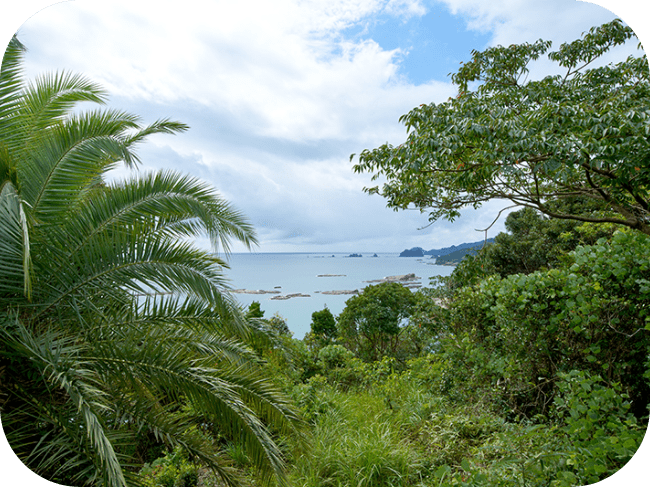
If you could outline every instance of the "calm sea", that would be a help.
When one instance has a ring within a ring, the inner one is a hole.
[[[295,338],[301,339],[310,330],[311,314],[327,306],[336,317],[343,309],[345,301],[353,295],[334,295],[320,294],[324,291],[361,290],[371,283],[363,282],[380,279],[385,277],[412,273],[421,278],[420,283],[424,286],[429,286],[429,278],[438,275],[445,276],[451,273],[453,267],[432,265],[432,260],[429,255],[422,258],[400,258],[397,253],[378,253],[376,258],[369,254],[362,254],[362,257],[348,257],[349,254],[335,253],[235,253],[230,255],[229,262],[231,269],[226,271],[232,289],[279,291],[279,294],[234,294],[238,301],[247,307],[254,301],[259,301],[267,319],[278,312],[286,321]],[[299,293],[310,297],[296,297],[285,300],[273,300],[272,297]],[[327,277],[317,277],[320,275],[338,275]]]

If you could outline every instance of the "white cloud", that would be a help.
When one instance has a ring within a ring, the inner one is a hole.
[[[152,103],[178,103],[191,102],[245,116],[250,129],[260,135],[296,140],[341,137],[350,133],[350,124],[365,118],[364,128],[372,119],[365,112],[362,118],[354,115],[368,107],[381,107],[371,115],[374,120],[390,106],[400,105],[401,113],[423,99],[440,98],[452,90],[444,82],[415,91],[398,77],[395,58],[400,52],[382,50],[375,41],[350,42],[340,35],[341,30],[374,13],[385,11],[395,15],[422,14],[423,8],[418,2],[406,1],[270,2],[209,2],[191,0],[184,2],[160,2],[152,9],[149,2],[117,0],[100,6],[94,2],[80,1],[48,9],[30,20],[26,43],[36,34],[41,38],[56,37],[57,43],[39,45],[41,56],[35,60],[40,66],[47,61],[89,75],[116,95]]]
[[[363,194],[361,186],[372,185],[368,175],[352,175],[348,155],[386,142],[397,143],[404,139],[405,129],[397,118],[422,102],[441,101],[454,94],[455,89],[443,79],[416,86],[400,75],[400,62],[409,53],[385,49],[367,34],[357,35],[366,25],[392,17],[398,26],[436,6],[423,0],[294,0],[225,2],[192,0],[151,2],[141,0],[79,1],[58,4],[35,15],[20,31],[21,40],[32,50],[27,57],[29,73],[62,69],[84,73],[108,88],[119,107],[145,116],[147,121],[164,115],[188,123],[193,129],[177,137],[156,137],[140,151],[148,167],[173,167],[208,180],[252,219],[264,241],[261,251],[294,250],[302,245],[322,246],[319,250],[398,250],[407,246],[435,247],[479,238],[473,228],[485,227],[502,206],[488,206],[483,213],[468,212],[452,226],[444,221],[418,232],[428,219],[417,212],[391,212],[380,197]],[[564,40],[576,39],[582,31],[612,17],[608,12],[571,0],[532,1],[441,0],[449,9],[466,19],[470,27],[492,33],[492,44],[535,40],[539,37]]]
[[[435,0],[444,5],[454,14],[466,18],[468,30],[491,33],[492,37],[489,45],[507,45],[527,42],[531,43],[541,39],[554,41],[550,51],[557,50],[562,43],[573,41],[593,27],[610,21],[616,17],[613,12],[592,2],[576,0],[547,0],[543,1],[519,0],[493,0],[488,2],[483,0]],[[639,55],[636,41],[632,41],[613,49],[594,64],[603,65],[612,62],[617,62],[631,55]],[[566,72],[544,56],[530,65],[530,79],[538,79],[550,74]],[[614,2],[607,0],[599,0],[610,8],[633,3],[629,0]],[[622,20],[636,20],[634,16],[627,15]],[[638,21],[631,27],[640,26]],[[629,14],[629,9],[620,9]],[[636,1],[637,5],[642,2]]]
[[[562,37],[574,32],[580,25],[590,27],[608,20],[612,17],[611,13],[597,7],[580,2],[569,0],[547,0],[543,2],[524,0],[493,0],[488,2],[481,0],[438,0],[449,8],[452,13],[466,17],[468,21],[468,28],[489,32],[493,32],[493,43],[505,45],[521,42],[532,41],[540,37]]]
[[[415,16],[421,16],[425,14],[427,10],[420,0],[390,0],[386,6],[385,11],[390,14],[407,18]]]

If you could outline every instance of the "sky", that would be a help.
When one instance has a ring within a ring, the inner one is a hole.
[[[441,102],[457,93],[448,76],[477,49],[549,38],[555,45],[578,38],[582,32],[613,19],[617,15],[595,4],[571,0],[383,0],[165,1],[115,0],[108,2],[78,0],[56,3],[39,11],[38,4],[12,27],[28,50],[24,63],[28,78],[61,69],[82,74],[99,83],[110,92],[109,106],[137,114],[147,123],[166,117],[188,124],[191,130],[182,134],[151,137],[139,150],[143,163],[139,170],[174,169],[203,179],[214,185],[224,197],[245,214],[256,229],[260,243],[256,252],[396,252],[416,246],[431,249],[484,239],[484,229],[509,202],[492,201],[479,210],[467,210],[453,224],[442,220],[428,227],[428,216],[416,210],[388,210],[384,197],[363,193],[362,187],[374,185],[369,174],[353,174],[350,155],[388,142],[397,145],[407,136],[399,117],[422,103]],[[618,50],[611,60],[620,60],[637,50],[634,42]],[[554,68],[546,60],[532,72],[542,76]],[[504,216],[490,229],[489,238],[504,230]],[[635,13],[623,18],[634,28],[640,17]],[[628,1],[610,2],[608,7],[624,9]],[[233,251],[245,251],[243,245],[235,243]],[[129,173],[122,169],[114,177],[124,177]],[[3,33],[6,42],[13,31]]]

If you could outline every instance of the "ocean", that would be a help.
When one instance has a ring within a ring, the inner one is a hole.
[[[349,257],[350,254],[336,253],[232,253],[227,260],[231,268],[225,271],[232,290],[267,291],[263,294],[232,293],[241,304],[247,307],[254,301],[259,301],[267,319],[277,313],[285,319],[295,338],[302,339],[310,330],[311,314],[327,306],[336,317],[344,308],[345,302],[354,294],[323,294],[323,292],[360,290],[373,283],[363,282],[382,279],[386,277],[413,273],[421,279],[411,282],[429,286],[429,277],[450,275],[452,267],[434,265],[430,255],[419,258],[400,257],[397,253],[360,254],[363,257]],[[292,294],[301,295],[287,299],[278,299]]]

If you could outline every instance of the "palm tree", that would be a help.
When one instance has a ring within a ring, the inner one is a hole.
[[[143,127],[136,116],[107,108],[81,112],[75,109],[80,102],[104,103],[106,96],[100,87],[82,77],[61,73],[41,77],[31,84],[24,83],[21,69],[24,47],[14,36],[6,50],[0,74],[0,400],[2,427],[14,451],[29,468],[47,479],[70,485],[122,486],[137,483],[138,438],[147,437],[172,447],[181,446],[194,458],[213,468],[229,486],[239,482],[217,438],[239,438],[265,481],[284,483],[283,459],[273,435],[299,431],[301,422],[293,407],[272,383],[250,345],[256,332],[245,320],[237,303],[228,293],[224,270],[229,267],[219,253],[228,254],[232,238],[250,247],[256,244],[254,230],[244,217],[204,182],[171,171],[137,174],[122,181],[106,182],[105,174],[120,163],[133,168],[139,161],[133,148],[151,134],[183,132],[187,126],[164,119]],[[191,239],[206,234],[214,246],[213,254],[195,247]]]

